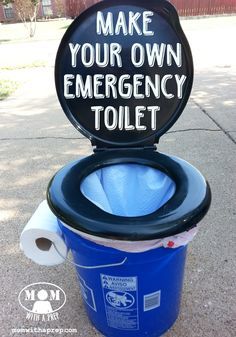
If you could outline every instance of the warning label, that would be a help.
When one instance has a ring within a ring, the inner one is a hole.
[[[114,328],[124,330],[139,330],[138,307],[138,303],[137,292],[138,288],[137,283],[137,277],[125,277],[113,276],[101,274],[101,280],[103,291],[103,295],[108,325]]]

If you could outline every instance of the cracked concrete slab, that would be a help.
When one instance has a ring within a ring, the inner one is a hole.
[[[198,72],[195,79],[195,83],[194,88],[192,94],[193,99],[200,107],[206,111],[208,115],[212,117],[226,132],[231,132],[236,130],[236,113],[235,115],[236,98],[235,94],[236,88],[236,66],[235,69],[230,68],[225,70],[226,69],[215,69],[212,71],[202,71]]]
[[[3,117],[0,123],[1,138],[26,138],[49,137],[60,137],[79,138],[84,137],[74,128],[73,128],[59,105],[54,84],[54,79],[53,68],[35,69],[34,74],[31,81],[25,84],[12,96],[8,99],[3,101],[0,106],[1,117]],[[219,128],[190,100],[181,116],[171,129],[171,131],[178,130],[206,128],[216,130]]]
[[[193,133],[186,132],[164,135],[158,150],[171,154],[177,155],[187,160],[200,169],[212,185],[213,201],[211,209],[206,218],[202,221],[199,233],[189,248],[180,318],[166,336],[170,337],[174,336],[209,337],[233,337],[234,325],[233,321],[234,295],[235,290],[232,282],[236,265],[232,253],[234,249],[234,234],[235,212],[234,202],[236,195],[231,188],[235,183],[235,176],[233,172],[236,159],[236,150],[234,144],[221,132],[197,131]],[[2,276],[1,307],[3,311],[1,317],[1,336],[9,336],[12,327],[21,327],[38,326],[38,322],[30,322],[25,320],[25,314],[19,306],[17,300],[18,293],[26,285],[34,282],[45,281],[55,283],[62,287],[67,295],[67,303],[60,313],[60,319],[56,325],[64,328],[69,327],[78,329],[78,336],[89,337],[100,336],[89,323],[86,317],[78,287],[75,272],[71,266],[66,263],[56,267],[47,267],[37,266],[23,255],[19,248],[19,236],[23,227],[39,203],[45,196],[45,191],[50,178],[60,167],[79,156],[85,156],[91,154],[91,148],[88,140],[70,140],[53,139],[47,140],[1,141],[1,186],[6,186],[0,205],[4,209],[5,219],[1,226],[4,236],[0,243],[2,252],[1,256]],[[55,323],[51,322],[46,327],[55,327]],[[14,315],[14,320],[8,320],[9,315]]]
[[[232,37],[235,36],[236,28],[236,15],[230,16],[201,18],[196,18],[196,20],[182,20],[181,23],[184,31],[187,37],[192,51],[195,67],[195,71],[197,72],[202,69],[210,72],[214,69],[230,69],[235,63],[236,45],[232,41]]]
[[[229,132],[229,134],[234,140],[236,143],[236,131],[231,131],[233,132]]]
[[[190,20],[183,20],[182,24],[188,38],[192,50],[195,69],[195,78],[192,93],[192,97],[202,108],[206,110],[209,115],[227,132],[231,132],[236,131],[236,115],[235,113],[236,99],[235,93],[236,89],[236,45],[232,42],[232,38],[236,33],[236,16],[225,17],[202,19],[196,21]]]
[[[58,136],[65,137],[81,137],[81,135],[74,129],[62,111],[58,101],[54,84],[54,69],[50,67],[49,67],[35,69],[31,80],[20,87],[12,96],[1,103],[0,108],[2,118],[0,124],[1,138],[21,138],[44,137],[46,136],[51,137]]]

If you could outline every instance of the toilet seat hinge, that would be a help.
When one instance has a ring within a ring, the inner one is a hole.
[[[135,147],[99,147],[99,148],[97,147],[93,147],[93,151],[95,152],[108,151],[120,150],[118,151],[129,150],[149,150],[156,151],[157,148],[156,145],[150,145],[152,146]]]

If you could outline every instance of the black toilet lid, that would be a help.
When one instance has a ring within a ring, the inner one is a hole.
[[[157,142],[161,136],[174,124],[182,112],[188,100],[191,90],[193,78],[193,64],[190,48],[186,38],[181,28],[176,10],[169,2],[162,0],[106,0],[91,7],[74,20],[65,33],[58,50],[55,67],[55,80],[58,97],[64,112],[75,127],[98,147],[132,147],[150,145]]]

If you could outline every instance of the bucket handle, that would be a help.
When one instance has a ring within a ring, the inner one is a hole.
[[[52,244],[54,247],[59,256],[65,260],[65,261],[70,263],[71,264],[80,268],[87,269],[95,269],[104,268],[120,266],[124,264],[127,260],[127,257],[124,258],[123,261],[119,262],[120,263],[109,264],[93,266],[84,266],[76,263],[66,257],[62,255],[56,246],[56,245],[53,241]]]

